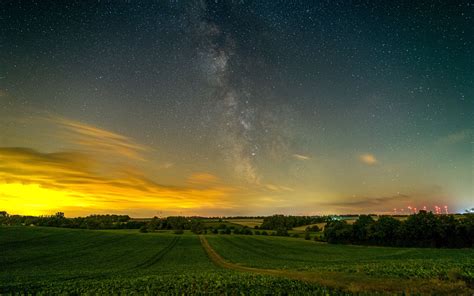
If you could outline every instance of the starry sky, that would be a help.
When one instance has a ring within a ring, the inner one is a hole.
[[[239,215],[361,213],[408,213],[414,208],[448,207],[450,212],[459,212],[473,206],[473,98],[472,21],[473,3],[469,1],[264,1],[234,0],[192,1],[170,0],[148,1],[129,0],[125,1],[2,1],[0,5],[0,208],[12,213],[39,215],[64,211],[67,217],[96,213],[122,213],[137,217],[177,215]]]

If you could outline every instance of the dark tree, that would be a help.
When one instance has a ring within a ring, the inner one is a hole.
[[[310,240],[311,238],[310,232],[309,231],[305,231],[305,234],[304,239],[306,240]]]

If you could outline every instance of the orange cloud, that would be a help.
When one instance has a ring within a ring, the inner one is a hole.
[[[50,153],[23,147],[13,147],[13,145],[22,146],[30,142],[21,140],[4,143],[5,147],[0,147],[0,209],[13,213],[41,215],[63,211],[69,216],[86,215],[94,213],[124,213],[136,216],[146,216],[155,215],[159,212],[167,214],[214,215],[248,213],[248,205],[259,203],[263,196],[285,194],[294,189],[278,185],[271,184],[267,186],[258,182],[242,185],[234,184],[230,185],[217,176],[206,172],[196,172],[187,177],[179,186],[175,186],[157,183],[158,179],[148,178],[145,174],[147,162],[137,162],[137,160],[146,160],[154,150],[150,147],[140,144],[129,137],[87,124],[56,116],[31,118],[27,123],[38,127],[38,134],[48,136],[52,144],[62,147],[61,151]],[[163,159],[161,164],[149,163],[156,169],[174,169],[166,179],[176,182],[177,172],[181,169],[172,162]],[[24,139],[28,137],[13,130],[12,134]],[[51,149],[51,145],[43,145],[44,149]],[[39,146],[45,138],[41,137],[38,142]],[[253,167],[247,167],[252,174]],[[272,206],[267,203],[265,208]]]
[[[192,184],[203,184],[214,183],[218,181],[219,180],[217,176],[207,173],[194,173],[188,178],[188,182]]]
[[[271,191],[276,192],[283,192],[294,191],[294,189],[286,186],[281,186],[273,184],[267,183],[269,184],[265,184],[265,188]]]
[[[166,169],[172,168],[174,165],[175,164],[171,162],[167,162],[159,166],[159,168]]]
[[[360,161],[368,165],[374,165],[378,162],[376,158],[373,154],[363,154],[359,156]]]
[[[294,156],[292,157],[298,160],[310,160],[311,158],[310,156],[299,154],[295,154],[291,155]]]
[[[102,173],[98,168],[102,165],[98,160],[86,154],[74,152],[52,153],[41,153],[32,149],[18,148],[0,148],[0,200],[1,208],[13,213],[32,214],[48,214],[61,209],[67,208],[71,210],[70,215],[86,211],[90,213],[108,211],[127,211],[145,209],[155,209],[175,211],[222,208],[230,208],[235,206],[229,196],[235,189],[231,187],[212,183],[205,187],[188,185],[179,187],[157,184],[134,170],[125,167],[111,175]],[[218,180],[214,176],[206,174],[192,176],[192,180]]]
[[[62,138],[74,144],[79,145],[84,149],[96,153],[104,153],[108,155],[113,154],[135,160],[144,160],[142,153],[152,150],[150,147],[143,145],[137,143],[130,138],[110,131],[72,120],[59,117],[51,117],[50,120],[66,131],[62,134]]]

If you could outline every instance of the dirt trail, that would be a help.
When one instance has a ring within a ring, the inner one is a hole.
[[[472,295],[473,290],[466,286],[464,282],[446,282],[438,280],[402,279],[379,278],[356,273],[352,273],[332,272],[328,271],[320,272],[315,271],[309,272],[275,269],[266,269],[250,267],[228,262],[217,253],[211,246],[203,235],[200,235],[200,240],[204,249],[213,263],[220,267],[237,271],[282,277],[314,283],[335,289],[355,293],[368,293],[372,292],[392,294],[399,293],[431,295],[435,291],[442,291],[441,294]],[[438,288],[433,291],[433,287]]]
[[[320,282],[322,279],[320,274],[314,273],[293,271],[273,269],[266,269],[250,267],[228,262],[217,253],[210,245],[204,236],[200,235],[201,244],[211,260],[212,260],[214,264],[223,268],[240,271],[246,272],[250,272],[267,275],[287,277],[288,278],[307,281],[316,282]]]

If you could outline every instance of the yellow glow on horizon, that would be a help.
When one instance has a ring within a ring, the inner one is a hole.
[[[229,209],[236,205],[231,196],[236,192],[236,188],[220,182],[218,177],[205,172],[195,172],[181,185],[167,185],[158,183],[148,178],[133,166],[120,162],[121,158],[112,155],[105,161],[92,151],[79,152],[74,151],[51,153],[42,153],[33,149],[13,147],[0,148],[0,209],[14,214],[37,215],[53,214],[58,211],[64,212],[69,216],[115,212],[128,213],[133,212],[139,214],[160,211],[166,211],[170,213],[193,213],[197,210]]]
[[[53,189],[45,188],[37,184],[30,184],[12,183],[10,184],[0,184],[0,199],[2,206],[2,210],[5,210],[10,213],[28,215],[43,215],[52,214],[65,208],[73,206],[76,207],[92,207],[93,204],[85,201],[79,193],[67,191],[61,191]]]
[[[118,212],[127,212],[131,210],[156,209],[173,211],[174,210],[180,211],[193,210],[203,208],[220,208],[224,209],[233,206],[225,202],[220,203],[216,200],[224,195],[226,189],[221,189],[190,190],[186,194],[172,191],[158,193],[165,195],[160,197],[156,193],[147,195],[143,192],[141,197],[139,192],[127,191],[123,193],[128,194],[132,196],[118,195],[103,191],[96,195],[88,193],[61,189],[49,188],[36,184],[8,183],[4,183],[0,185],[0,208],[12,214],[29,215],[50,215],[60,211],[65,212],[67,216],[77,216],[86,213],[100,213],[105,212],[109,213]],[[183,198],[178,197],[179,194],[183,194]],[[97,187],[98,192],[102,189]]]
[[[172,168],[177,178],[167,184],[160,180],[160,175],[150,175],[145,166],[156,166],[153,158],[149,160],[149,154],[154,152],[153,148],[141,144],[129,137],[88,124],[53,115],[48,117],[36,117],[37,125],[46,124],[46,129],[40,133],[50,135],[59,148],[41,150],[21,145],[0,146],[0,210],[5,210],[11,214],[34,215],[50,215],[60,211],[69,216],[83,216],[92,214],[119,213],[128,214],[138,217],[147,217],[158,212],[168,215],[214,215],[247,210],[250,204],[259,209],[270,207],[271,203],[259,204],[259,198],[269,195],[275,196],[288,193],[294,189],[277,184],[241,184],[207,169],[198,168],[191,170],[172,164],[165,167]]]

